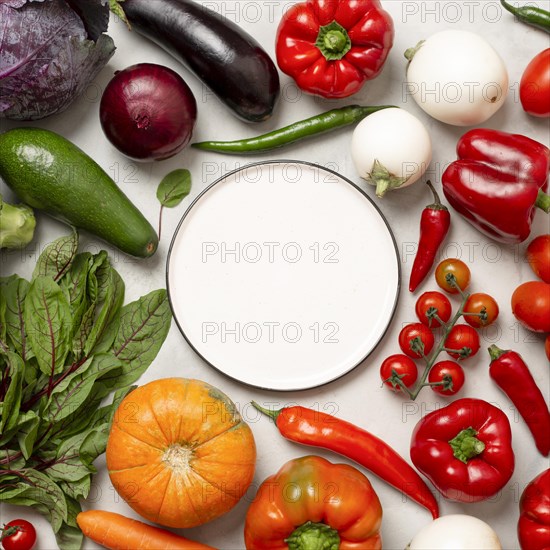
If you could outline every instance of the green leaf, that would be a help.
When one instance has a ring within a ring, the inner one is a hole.
[[[64,370],[64,363],[70,349],[72,321],[68,301],[60,287],[51,278],[42,276],[37,278],[32,282],[25,300],[24,316],[28,341],[35,354],[41,371],[48,376],[58,374]]]
[[[65,290],[73,314],[86,295],[88,273],[92,257],[91,253],[85,252],[76,255],[69,270],[59,283],[61,287]]]
[[[112,371],[121,367],[121,362],[111,354],[99,354],[89,359],[72,374],[68,376],[60,383],[55,388],[50,396],[43,414],[43,418],[49,422],[57,422],[84,407],[96,380]]]
[[[9,347],[7,338],[6,315],[6,311],[7,307],[6,300],[5,288],[9,283],[10,278],[5,278],[3,276],[0,280],[0,353],[5,353],[9,351]]]
[[[6,303],[5,315],[6,331],[8,339],[19,354],[25,362],[32,357],[33,353],[29,346],[26,333],[24,310],[26,297],[30,285],[26,280],[14,275],[5,286],[2,287],[2,293]]]
[[[120,318],[120,324],[113,345],[113,353],[123,364],[123,375],[117,376],[116,385],[121,388],[135,382],[153,361],[161,347],[168,333],[171,322],[171,313],[168,302],[166,290],[160,289],[150,293],[127,305],[122,308]]]
[[[131,29],[131,26],[121,5],[120,4],[126,0],[109,0],[109,6],[112,13],[114,14],[122,21],[127,25],[128,29]]]
[[[68,512],[67,522],[64,522],[59,530],[56,534],[56,540],[60,550],[77,550],[81,548],[84,538],[82,532],[77,526],[76,517],[82,510],[78,501],[67,495],[66,500]]]
[[[190,193],[191,187],[191,175],[188,169],[176,169],[165,176],[160,183],[157,189],[157,197],[162,206],[170,208],[174,207],[180,204],[183,199]]]
[[[32,278],[33,280],[39,277],[50,277],[57,282],[68,272],[75,257],[78,246],[78,234],[74,228],[71,235],[60,237],[46,247],[40,256],[33,272]]]
[[[20,356],[12,352],[6,354],[7,360],[8,374],[10,378],[10,382],[6,393],[3,402],[2,412],[0,420],[0,434],[10,430],[17,425],[22,396],[22,385],[24,378],[25,365]]]
[[[71,482],[59,481],[58,484],[59,486],[65,494],[73,499],[77,500],[81,500],[87,498],[90,492],[91,488],[91,474],[90,474],[77,481]]]
[[[25,467],[25,458],[17,450],[5,448],[0,449],[0,458],[3,468],[15,471],[19,470]],[[3,470],[0,468],[0,478],[2,482],[0,485],[0,491],[4,484],[7,477],[6,474],[3,474]]]
[[[34,445],[36,441],[38,430],[41,420],[33,411],[28,411],[25,413],[20,414],[17,427],[17,437],[20,449],[27,461],[32,454]]]
[[[87,465],[91,467],[96,458],[103,454],[105,452],[110,430],[110,423],[106,423],[89,431],[82,443],[79,450],[81,460]]]

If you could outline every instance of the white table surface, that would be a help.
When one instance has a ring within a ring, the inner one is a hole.
[[[430,131],[435,151],[428,175],[440,190],[443,167],[455,159],[455,142],[467,129],[447,126],[429,118],[403,92],[405,62],[403,51],[434,32],[445,29],[465,29],[482,34],[504,58],[510,75],[511,93],[504,107],[483,126],[527,135],[549,145],[549,123],[525,115],[518,98],[519,81],[526,64],[550,43],[547,34],[515,21],[496,1],[414,1],[388,0],[382,3],[395,19],[396,40],[382,75],[352,98],[334,103],[300,93],[291,79],[281,74],[281,100],[272,119],[259,125],[247,125],[237,120],[206,88],[166,53],[113,19],[109,31],[117,46],[117,52],[83,96],[64,113],[32,124],[62,133],[98,161],[155,225],[159,213],[155,190],[161,178],[172,169],[186,167],[193,173],[192,194],[177,208],[164,211],[162,239],[157,254],[149,260],[133,260],[84,235],[81,246],[93,251],[106,247],[126,283],[127,302],[165,284],[165,264],[171,237],[189,202],[207,186],[228,171],[253,161],[283,158],[310,161],[338,171],[366,190],[366,185],[357,177],[349,152],[351,130],[345,130],[269,154],[248,158],[203,153],[188,149],[169,160],[153,164],[137,164],[120,155],[103,136],[98,117],[100,94],[115,71],[139,62],[156,62],[170,67],[183,75],[197,98],[199,114],[194,140],[239,138],[268,131],[335,106],[350,104],[397,104],[419,117]],[[139,382],[170,376],[195,377],[217,386],[233,399],[252,428],[258,448],[255,487],[291,458],[308,454],[313,450],[285,441],[266,418],[259,418],[248,405],[251,399],[275,406],[296,403],[338,415],[382,437],[409,461],[410,434],[421,416],[450,402],[425,388],[414,404],[380,387],[379,366],[386,356],[399,352],[397,336],[402,325],[415,321],[413,296],[406,289],[417,241],[420,213],[431,200],[425,186],[418,184],[376,201],[393,229],[402,258],[403,286],[394,322],[375,352],[350,374],[324,387],[297,393],[281,393],[255,390],[233,381],[209,367],[190,349],[173,322],[168,338],[155,361]],[[478,397],[498,405],[511,420],[516,458],[516,471],[507,486],[492,500],[467,506],[440,499],[441,514],[464,513],[480,517],[497,531],[504,548],[519,548],[516,533],[519,497],[525,485],[550,464],[536,449],[528,429],[511,404],[489,378],[487,347],[493,343],[520,351],[547,399],[550,390],[548,363],[544,355],[543,337],[520,328],[510,310],[510,295],[521,282],[536,279],[524,259],[525,246],[504,246],[488,240],[452,211],[452,226],[440,257],[461,257],[472,270],[471,291],[489,292],[499,301],[501,313],[497,324],[481,332],[482,350],[465,364],[467,381],[459,397]],[[385,549],[403,549],[417,530],[431,521],[429,513],[374,476],[367,473],[385,508],[382,532]],[[244,27],[273,55],[276,28],[282,12],[292,1],[211,1],[203,2]],[[207,525],[184,532],[188,537],[224,550],[243,549],[243,522],[251,495],[229,513]],[[3,276],[15,272],[29,278],[40,250],[67,229],[59,223],[39,214],[36,238],[23,254],[3,251],[0,264]],[[105,509],[136,517],[113,490],[103,460],[99,458],[91,494],[84,507]],[[55,549],[55,540],[47,522],[30,510],[3,505],[0,509],[0,523],[23,515],[38,526],[38,549]],[[548,218],[538,212],[531,235],[549,232]],[[437,289],[432,278],[428,278],[421,290]],[[335,462],[346,460],[331,453],[317,452]],[[2,128],[13,128],[18,123],[2,121]],[[549,1],[538,1],[540,5],[550,10]],[[6,200],[12,198],[2,185]],[[86,541],[85,548],[96,548]],[[366,192],[374,198],[372,187]]]

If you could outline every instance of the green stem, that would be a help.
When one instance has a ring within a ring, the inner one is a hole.
[[[254,401],[251,401],[252,406],[262,413],[269,417],[275,421],[276,421],[281,412],[281,410],[272,410],[264,408]]]
[[[340,538],[337,531],[324,523],[315,523],[308,521],[295,529],[291,534],[284,542],[286,542],[289,550],[338,550],[340,546]]]
[[[335,21],[325,26],[321,26],[315,44],[317,47],[328,61],[340,60],[349,52],[352,46],[351,40],[345,28]]]
[[[540,189],[539,189],[536,202],[535,203],[536,207],[540,208],[541,209],[546,213],[550,213],[550,195],[549,195]]]
[[[507,352],[505,351],[507,350],[503,350],[499,348],[499,347],[495,345],[491,345],[488,349],[490,355],[491,361],[494,361],[498,359],[502,355]]]
[[[472,427],[461,431],[456,437],[449,441],[450,446],[452,447],[455,458],[465,463],[472,458],[482,453],[485,449],[485,444],[480,440],[475,437],[477,433]]]
[[[423,45],[425,42],[425,40],[420,40],[422,41],[418,42],[416,46],[407,49],[404,54],[405,58],[409,61],[409,64],[411,62],[413,58]]]

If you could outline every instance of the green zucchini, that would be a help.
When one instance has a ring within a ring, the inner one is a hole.
[[[78,228],[85,229],[128,254],[139,257],[150,257],[158,248],[158,236],[152,226],[101,167],[77,146],[58,134],[44,129],[25,127],[10,130],[0,135],[0,176],[22,201],[34,208],[41,210]]]

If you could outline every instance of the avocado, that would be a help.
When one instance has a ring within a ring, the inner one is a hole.
[[[158,248],[158,236],[152,226],[100,166],[78,147],[57,133],[39,128],[21,127],[0,134],[0,176],[22,201],[34,208],[41,210],[78,228],[85,229],[128,254],[139,257],[150,257]]]

